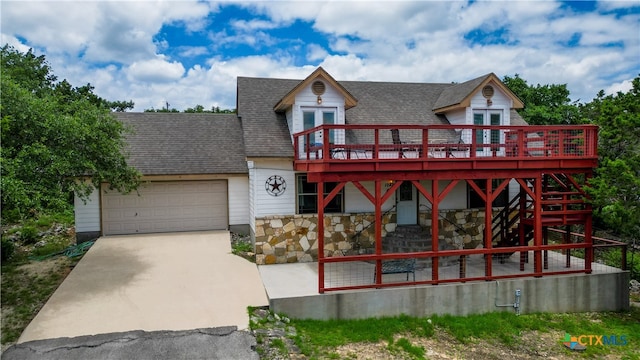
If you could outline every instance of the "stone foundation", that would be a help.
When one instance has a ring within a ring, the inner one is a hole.
[[[316,213],[305,215],[281,216],[272,216],[256,219],[255,239],[256,263],[260,265],[268,264],[318,261],[318,230]],[[354,214],[346,214],[326,215],[324,219],[324,256],[329,257],[370,253],[375,247],[375,228],[372,224],[375,218],[373,213],[356,213]],[[384,237],[388,231],[395,231],[395,213],[390,213],[383,216],[383,223],[382,236]]]
[[[254,235],[256,255],[256,263],[260,265],[317,261],[318,253],[317,214],[307,214],[306,215],[272,216],[256,219],[256,229]],[[374,253],[375,245],[375,228],[372,224],[375,218],[373,213],[354,213],[350,214],[325,215],[324,242],[324,256],[328,257]],[[473,249],[483,244],[484,220],[485,216],[484,209],[465,209],[463,210],[441,210],[439,221],[439,242],[446,242],[448,248]],[[392,212],[383,216],[382,238],[389,232],[394,232],[396,227],[396,214]],[[419,222],[427,232],[431,232],[431,212],[419,212]]]
[[[485,214],[484,209],[464,209],[462,210],[441,210],[438,225],[438,234],[439,242],[445,241],[450,248],[465,249],[473,249],[483,244],[485,223]],[[432,223],[431,216],[431,212],[419,212],[419,223],[429,232],[431,232]]]

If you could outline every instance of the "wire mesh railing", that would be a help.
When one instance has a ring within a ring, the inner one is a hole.
[[[625,271],[627,267],[627,243],[597,237],[593,237],[593,246],[586,243],[583,234],[569,233],[568,238],[563,230],[549,228],[549,237],[543,246],[519,246],[504,248],[489,248],[435,251],[431,249],[416,252],[372,254],[361,256],[332,257],[323,259],[320,268],[324,273],[324,283],[320,285],[321,291],[333,291],[418,285],[492,280],[525,277],[540,277],[565,274],[588,273],[607,273]],[[593,262],[587,263],[584,256],[587,251],[594,251]],[[416,259],[407,263],[406,259]]]

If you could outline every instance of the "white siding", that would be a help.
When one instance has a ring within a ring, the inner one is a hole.
[[[467,189],[466,182],[461,180],[455,186],[439,204],[439,210],[462,209],[467,209]],[[426,208],[431,209],[432,205],[421,193],[419,197],[420,203],[420,210],[426,210]],[[426,181],[420,181],[421,184],[430,194],[431,190],[431,180]],[[438,186],[440,193],[449,183],[449,181],[440,181]]]
[[[293,108],[290,108],[286,111],[285,116],[287,121],[288,129],[291,135],[291,140],[293,144],[293,134],[295,133],[294,129],[293,114]]]
[[[508,186],[509,196],[509,201],[510,201],[514,198],[519,195],[520,189],[520,184],[515,179],[511,179]]]
[[[74,199],[75,225],[77,233],[100,231],[100,198],[98,190],[94,190],[86,201],[85,203],[75,194]]]
[[[513,105],[511,98],[501,91],[499,87],[494,83],[490,81],[489,85],[493,86],[494,90],[495,90],[494,95],[491,99],[492,103],[491,105],[487,105],[487,99],[482,95],[481,90],[471,97],[471,109],[497,110],[503,110],[502,119],[502,125],[510,125],[510,110]],[[472,111],[467,113],[467,124],[473,125],[473,114]]]
[[[453,125],[463,125],[467,124],[467,113],[466,109],[459,109],[461,110],[457,110],[450,112],[446,113],[446,117],[449,122]]]
[[[251,174],[253,182],[251,185],[253,204],[253,218],[274,215],[291,215],[295,214],[295,197],[296,191],[295,186],[295,176],[293,169],[292,162],[287,160],[279,161],[274,160],[268,161],[254,160],[254,168]],[[285,179],[286,185],[286,189],[282,195],[275,197],[266,192],[265,184],[271,175],[278,175]]]
[[[344,187],[345,201],[345,213],[370,212],[375,212],[374,204],[371,203],[360,190],[353,185],[353,183],[349,183]],[[382,210],[385,211],[391,208],[395,203],[395,194],[393,194],[386,203],[382,205]],[[368,190],[370,194],[375,195],[375,187],[374,182],[362,182],[361,184]],[[382,188],[382,193],[386,193],[387,187],[383,185]]]
[[[249,223],[249,181],[248,177],[232,177],[228,179],[229,217],[229,225],[244,225]]]
[[[252,161],[248,161],[249,177],[249,187],[248,191],[249,197],[249,225],[251,229],[252,233],[255,233],[255,181],[256,176],[255,163]]]
[[[321,95],[322,101],[321,106],[339,106],[344,107],[344,103],[345,99],[339,91],[331,86],[328,82],[324,82],[326,86],[324,87],[326,88],[325,93]],[[317,95],[313,94],[311,87],[312,83],[316,81],[314,79],[311,84],[306,87],[302,89],[296,94],[295,103],[299,105],[306,106],[318,106],[317,101]]]
[[[303,125],[302,112],[301,107],[322,108],[332,108],[336,110],[336,114],[335,123],[340,125],[345,124],[344,96],[325,81],[326,89],[325,93],[321,95],[323,101],[320,106],[317,102],[317,95],[313,94],[310,85],[301,90],[296,96],[295,103],[290,110],[286,111],[287,122],[292,135],[304,130]],[[342,145],[345,141],[344,131],[338,129],[335,134],[335,142]]]
[[[345,186],[345,212],[374,212],[374,206],[351,182]],[[440,203],[438,207],[442,210],[455,209],[465,209],[467,206],[467,189],[466,182],[460,181]],[[419,210],[431,209],[431,205],[421,193],[419,196],[420,204],[425,204]],[[394,193],[383,206],[383,211],[392,207],[396,202]],[[362,182],[363,185],[373,196],[374,192],[374,182]],[[431,191],[431,181],[421,181],[421,185],[429,192]],[[439,190],[442,191],[449,183],[442,180],[439,184]],[[382,193],[385,193],[388,187],[383,185]]]

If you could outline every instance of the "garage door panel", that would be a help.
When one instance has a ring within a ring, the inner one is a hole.
[[[180,231],[226,229],[228,224],[227,181],[209,181],[156,182],[144,184],[135,194],[122,195],[115,192],[103,192],[102,204],[103,226],[105,235],[144,233]]]

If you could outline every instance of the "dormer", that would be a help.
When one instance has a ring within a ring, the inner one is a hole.
[[[294,134],[323,124],[345,124],[345,110],[357,105],[357,100],[339,83],[320,66],[310,75],[299,83],[274,106],[274,111],[285,113],[290,133]],[[344,143],[343,134],[332,132],[330,142]],[[321,142],[320,138],[314,138],[314,142]]]
[[[523,108],[524,104],[495,74],[491,73],[475,79],[446,88],[440,95],[433,108],[434,113],[446,116],[450,123],[456,125],[506,126],[522,124],[512,124],[511,110]],[[505,134],[497,130],[476,131],[476,142],[480,144],[495,143],[503,143]],[[461,140],[466,143],[471,143],[471,130],[466,130],[461,135]]]

